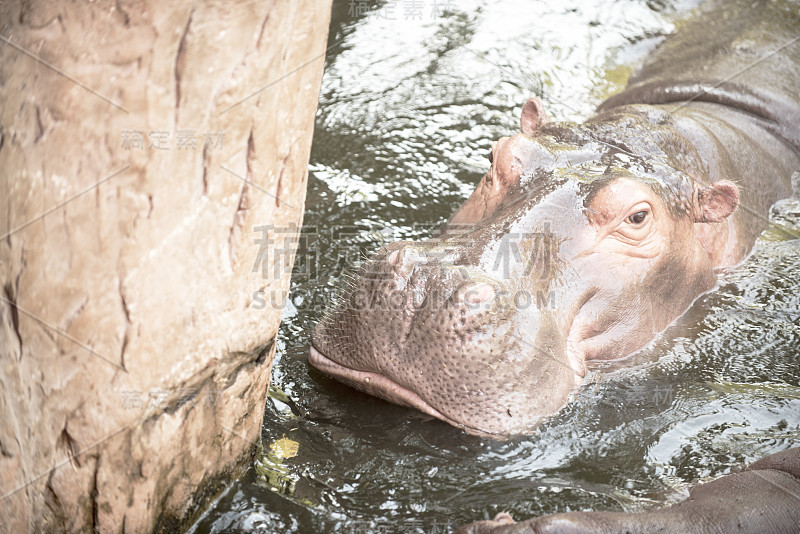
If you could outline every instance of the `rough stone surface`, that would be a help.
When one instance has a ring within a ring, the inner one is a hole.
[[[211,2],[103,1],[88,3],[36,0],[0,3],[0,369],[0,532],[57,531],[135,532],[172,529],[187,523],[252,452],[260,430],[280,311],[280,296],[287,291],[295,247],[278,236],[262,256],[265,270],[253,269],[261,247],[254,226],[301,224],[310,147],[330,14],[330,0]],[[254,306],[254,293],[264,291],[266,307]]]

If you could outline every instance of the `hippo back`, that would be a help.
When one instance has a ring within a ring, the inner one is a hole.
[[[658,104],[693,101],[714,102],[745,111],[764,119],[766,128],[800,150],[800,19],[800,3],[783,0],[736,0],[707,2],[698,8],[703,13],[684,23],[676,34],[663,42],[631,78],[627,88],[601,105],[603,110],[626,104]]]

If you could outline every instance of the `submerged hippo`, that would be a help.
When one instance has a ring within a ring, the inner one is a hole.
[[[625,358],[648,343],[716,284],[716,271],[742,262],[767,224],[770,205],[792,194],[792,176],[800,167],[800,17],[797,3],[749,1],[704,3],[698,15],[663,42],[631,79],[627,88],[601,105],[598,114],[582,124],[550,122],[541,102],[533,98],[522,107],[521,133],[493,143],[490,168],[471,196],[435,237],[423,242],[397,242],[383,248],[362,265],[349,289],[313,332],[310,365],[356,388],[398,404],[414,407],[475,434],[504,435],[531,432],[544,417],[559,411],[582,380],[591,361]],[[473,532],[638,532],[667,530],[713,532],[734,528],[800,531],[800,448],[779,456],[785,468],[755,468],[699,487],[690,501],[664,511],[638,515],[590,513],[546,518],[512,525],[506,515],[468,528]],[[758,497],[741,497],[747,487]]]
[[[624,358],[648,343],[716,284],[716,270],[742,262],[767,223],[769,206],[792,193],[791,177],[800,165],[800,15],[794,2],[744,2],[707,3],[700,14],[663,42],[630,81],[626,90],[603,103],[598,114],[582,124],[550,122],[540,100],[532,99],[522,107],[521,133],[493,143],[490,168],[471,196],[434,238],[421,242],[397,242],[384,247],[360,267],[349,290],[314,330],[309,361],[314,367],[358,389],[398,404],[414,407],[475,434],[506,435],[530,432],[543,418],[558,411],[581,382],[591,361]]]
[[[549,515],[517,523],[508,514],[500,513],[492,520],[473,523],[457,530],[456,534],[606,534],[688,533],[709,534],[714,533],[795,534],[800,532],[800,448],[793,448],[766,457],[751,464],[744,470],[698,486],[691,491],[689,499],[668,508],[639,513],[601,512],[575,512]]]

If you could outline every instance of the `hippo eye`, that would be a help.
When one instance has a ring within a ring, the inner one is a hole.
[[[490,151],[487,156],[487,160],[488,159],[490,163],[493,163],[493,151]]]
[[[628,217],[628,221],[633,224],[637,225],[642,223],[645,219],[647,215],[647,211],[643,210],[635,213]]]

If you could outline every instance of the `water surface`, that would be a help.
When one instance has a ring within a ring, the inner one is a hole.
[[[309,334],[335,287],[343,285],[348,268],[389,240],[425,238],[463,202],[488,166],[486,158],[493,140],[517,132],[521,106],[531,94],[541,97],[554,120],[585,120],[602,100],[622,88],[632,67],[695,6],[695,2],[641,1],[534,2],[523,0],[450,2],[447,12],[433,12],[449,2],[427,0],[418,15],[405,13],[407,2],[336,1],[311,159],[305,226],[280,335],[258,458],[242,479],[236,481],[194,527],[195,532],[450,532],[459,525],[509,510],[519,520],[535,515],[585,509],[638,511],[654,504],[682,500],[692,485],[725,474],[743,463],[800,443],[800,201],[786,200],[773,209],[771,225],[746,263],[721,274],[718,289],[700,298],[689,312],[641,352],[625,361],[593,369],[570,403],[532,435],[501,442],[475,437],[418,413],[360,394],[308,367]]]

